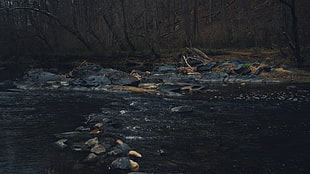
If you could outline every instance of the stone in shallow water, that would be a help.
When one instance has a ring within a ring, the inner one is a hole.
[[[131,167],[130,162],[128,157],[120,157],[122,158],[118,158],[111,163],[112,168],[117,169],[131,169]]]
[[[91,150],[91,152],[96,153],[94,154],[98,154],[106,152],[106,150],[104,146],[100,144],[96,144]]]
[[[87,162],[91,162],[97,160],[97,155],[93,153],[91,153],[82,161]]]
[[[85,142],[85,144],[89,146],[93,146],[99,143],[99,141],[97,137],[90,139]]]
[[[134,160],[131,160],[127,157],[121,157],[119,158],[118,158],[111,163],[111,167],[114,169],[123,169],[121,170],[131,169],[133,171],[137,171],[139,169],[139,165],[138,163],[133,161]]]
[[[56,145],[62,148],[64,148],[68,146],[66,143],[68,140],[66,139],[61,139],[56,142],[55,143]]]

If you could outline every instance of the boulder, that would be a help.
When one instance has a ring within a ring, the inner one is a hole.
[[[87,162],[93,162],[97,160],[98,158],[98,156],[96,154],[92,153],[91,153],[82,161]]]
[[[91,148],[91,152],[95,153],[96,154],[100,154],[106,152],[106,150],[104,146],[100,144],[96,144],[95,146]]]
[[[131,160],[127,157],[121,157],[119,158],[118,158],[111,163],[111,167],[115,169],[123,169],[123,170],[127,169],[131,169],[132,167],[129,160]]]
[[[132,160],[131,160],[127,157],[122,157],[118,158],[111,163],[111,167],[114,169],[118,169],[127,170],[129,169],[133,171],[137,171],[139,168],[139,164],[136,162]]]

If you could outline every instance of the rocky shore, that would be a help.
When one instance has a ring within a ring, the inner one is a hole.
[[[188,59],[186,63],[188,66],[184,64],[159,66],[150,71],[143,72],[138,70],[133,70],[129,73],[114,69],[104,68],[96,64],[86,63],[82,64],[66,74],[59,74],[53,71],[48,71],[41,69],[33,69],[25,73],[24,77],[14,82],[17,88],[22,89],[54,90],[81,91],[107,91],[114,92],[118,91],[145,92],[159,95],[161,94],[177,96],[184,92],[202,92],[207,89],[209,85],[224,84],[260,84],[279,83],[279,80],[268,79],[258,76],[262,73],[267,73],[272,71],[275,67],[261,64],[260,62],[250,62],[242,60],[230,60],[218,62],[213,61],[206,63],[200,62],[193,58],[192,60]],[[0,84],[1,88],[12,87],[12,82],[3,82]]]

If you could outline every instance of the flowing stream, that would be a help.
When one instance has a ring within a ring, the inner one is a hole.
[[[57,148],[53,144],[57,139],[54,134],[70,131],[84,124],[85,116],[90,114],[104,113],[120,125],[115,131],[121,133],[128,144],[144,156],[140,159],[135,159],[140,165],[140,171],[147,173],[309,173],[310,149],[310,99],[309,90],[310,84],[284,84],[268,86],[211,86],[204,94],[187,94],[182,97],[157,96],[149,94],[90,92],[31,91],[10,90],[0,91],[0,173],[13,174],[47,173],[45,174],[126,173],[130,171],[118,171],[110,170],[106,163],[101,166],[83,163],[84,154]],[[171,109],[179,106],[190,106],[193,110],[189,112],[172,112]]]

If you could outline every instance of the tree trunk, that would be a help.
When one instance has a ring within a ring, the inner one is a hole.
[[[221,0],[221,24],[223,36],[223,40],[224,44],[227,44],[228,40],[228,33],[227,20],[227,16],[226,12],[227,14],[226,7],[226,0]]]
[[[126,42],[132,51],[136,51],[136,49],[134,45],[130,39],[128,34],[127,27],[127,21],[124,5],[124,0],[121,0],[122,15],[123,21],[123,27],[124,35]]]
[[[280,2],[284,4],[290,8],[291,16],[292,20],[291,22],[292,38],[291,38],[285,33],[284,33],[289,43],[289,45],[293,52],[295,58],[295,62],[296,62],[298,66],[301,66],[304,61],[303,57],[301,56],[300,49],[300,43],[298,31],[298,18],[296,15],[296,5],[295,0],[291,0],[289,4],[289,2],[284,0],[280,0]]]

